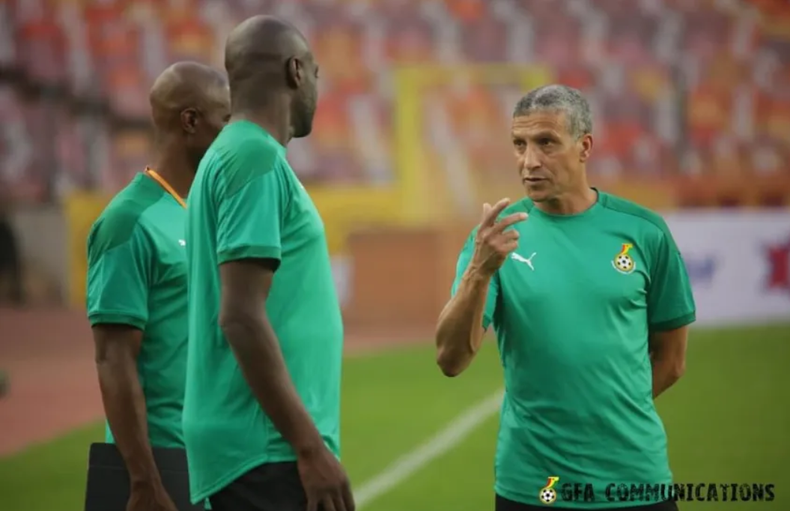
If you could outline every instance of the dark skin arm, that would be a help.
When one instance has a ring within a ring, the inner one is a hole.
[[[138,377],[137,362],[143,339],[143,332],[133,326],[102,324],[92,327],[95,346],[95,358],[104,408],[117,447],[126,465],[130,480],[130,497],[125,511],[178,511],[165,489],[155,462],[149,440],[145,397]]]
[[[326,448],[289,375],[277,337],[266,314],[265,306],[272,284],[276,263],[270,260],[245,260],[225,263],[220,266],[221,292],[219,324],[235,355],[243,375],[263,410],[296,453],[299,472],[307,499],[307,511],[316,511],[320,508],[330,511],[354,511],[354,502],[346,474],[332,453]]]
[[[132,485],[154,486],[162,483],[155,463],[149,441],[145,397],[138,377],[137,362],[143,338],[143,331],[130,326],[101,324],[92,328],[95,347],[95,358],[104,408],[116,444],[126,464]]]
[[[653,376],[653,397],[656,398],[677,382],[685,374],[686,362],[686,352],[689,326],[685,326],[674,330],[658,332],[651,332],[649,342]]]
[[[266,413],[283,436],[293,447],[297,454],[309,452],[323,447],[323,441],[304,406],[291,380],[275,333],[265,312],[265,303],[271,288],[275,265],[273,261],[266,260],[250,261],[232,261],[220,266],[221,289],[221,307],[219,324],[238,361],[240,367],[253,393]]]

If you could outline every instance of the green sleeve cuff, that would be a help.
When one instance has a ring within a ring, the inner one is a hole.
[[[281,250],[279,247],[265,246],[251,246],[247,245],[223,250],[218,253],[218,263],[221,264],[233,261],[248,259],[272,259],[279,262],[281,259]]]
[[[122,312],[112,311],[114,312],[98,312],[90,313],[88,317],[91,326],[94,326],[98,324],[113,324],[128,325],[141,330],[144,330],[147,320],[139,316]]]
[[[649,331],[662,332],[677,329],[688,325],[692,323],[696,320],[696,316],[695,312],[692,312],[674,319],[657,323],[650,325]]]
[[[484,314],[483,317],[482,325],[484,330],[487,330],[491,323],[492,323],[492,319],[488,314]]]

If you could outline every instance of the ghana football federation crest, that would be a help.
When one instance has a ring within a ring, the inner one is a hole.
[[[636,264],[632,257],[628,253],[633,246],[632,244],[624,243],[621,250],[612,261],[613,267],[619,272],[625,274],[630,274],[635,270]]]
[[[539,494],[539,498],[540,502],[546,505],[550,505],[554,503],[557,498],[557,494],[554,485],[559,481],[559,477],[553,476],[548,477],[548,481],[547,485],[540,490]]]

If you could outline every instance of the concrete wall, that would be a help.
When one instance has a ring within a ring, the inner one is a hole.
[[[18,208],[12,213],[11,218],[19,243],[26,276],[27,288],[35,301],[49,301],[67,296],[68,276],[67,229],[65,218],[60,207],[56,206],[30,208]],[[51,293],[57,296],[38,296]]]

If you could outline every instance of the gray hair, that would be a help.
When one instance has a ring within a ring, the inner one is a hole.
[[[570,134],[576,138],[592,133],[593,126],[591,110],[589,104],[580,91],[564,85],[552,84],[532,90],[518,101],[514,110],[513,117],[525,116],[537,111],[553,111],[565,113]]]

